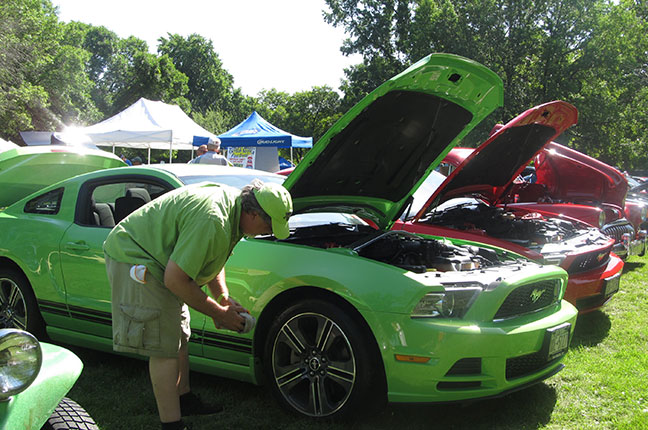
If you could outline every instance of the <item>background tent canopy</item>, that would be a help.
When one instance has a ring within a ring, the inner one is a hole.
[[[221,147],[231,147],[235,146],[252,147],[302,148],[312,148],[312,137],[302,137],[294,135],[282,130],[271,124],[263,118],[255,111],[245,120],[230,130],[218,136],[221,141]],[[194,145],[199,145],[207,141],[198,143],[194,138]]]
[[[216,136],[197,124],[177,105],[172,105],[159,101],[152,101],[141,97],[137,102],[112,117],[91,126],[76,130],[75,133],[87,136],[94,145],[103,146],[163,149],[193,149],[193,141],[195,136],[200,136],[206,139]]]

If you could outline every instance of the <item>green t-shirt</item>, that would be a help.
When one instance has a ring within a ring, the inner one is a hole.
[[[173,260],[183,271],[201,286],[215,278],[224,266],[234,247],[242,237],[239,227],[241,208],[239,195],[240,191],[231,187],[214,184],[203,184],[179,188],[167,193],[132,213],[115,227],[108,236],[104,244],[104,252],[114,260],[126,263],[145,265],[151,275],[162,283],[164,279],[164,272],[169,259]]]

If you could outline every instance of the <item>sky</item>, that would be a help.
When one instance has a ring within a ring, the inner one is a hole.
[[[360,56],[346,57],[339,50],[345,35],[343,30],[326,23],[322,16],[322,11],[328,8],[323,0],[51,0],[58,7],[60,20],[64,22],[78,21],[98,26],[103,26],[124,38],[132,35],[148,42],[150,52],[157,53],[157,39],[170,33],[185,36],[196,33],[211,41],[224,67],[234,78],[234,86],[241,88],[244,94],[255,97],[260,90],[273,88],[292,94],[296,92],[309,90],[314,86],[327,85],[336,90],[344,76],[343,68],[361,61]]]

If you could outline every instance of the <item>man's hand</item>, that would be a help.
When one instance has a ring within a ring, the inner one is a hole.
[[[225,306],[220,306],[221,310],[218,315],[213,318],[216,328],[223,328],[237,332],[241,332],[245,326],[245,319],[239,314],[243,312],[247,312],[247,310],[238,304],[231,303]]]

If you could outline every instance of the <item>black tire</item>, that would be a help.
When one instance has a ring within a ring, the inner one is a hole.
[[[84,408],[74,401],[66,397],[63,398],[41,430],[68,430],[72,429],[79,430],[98,430],[98,427],[90,415],[86,412]]]
[[[45,327],[44,322],[40,313],[36,299],[30,284],[26,277],[18,270],[11,268],[0,268],[0,328],[16,328],[28,331],[34,335],[40,340],[44,340],[45,336]]]
[[[385,393],[372,388],[383,372],[375,346],[370,341],[371,335],[346,312],[337,306],[325,301],[312,299],[298,302],[279,314],[273,321],[266,339],[263,358],[264,370],[273,394],[284,408],[303,416],[318,418],[343,419],[363,411],[369,406],[374,406],[385,398]]]

